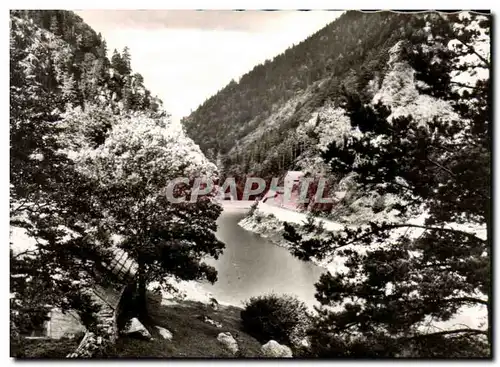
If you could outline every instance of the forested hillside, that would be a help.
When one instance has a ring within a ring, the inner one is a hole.
[[[261,174],[265,176],[292,168],[296,159],[306,148],[308,137],[295,133],[295,129],[310,118],[310,114],[329,100],[335,100],[343,86],[362,91],[369,81],[380,76],[388,59],[388,50],[397,40],[410,35],[417,26],[415,16],[388,12],[368,13],[349,11],[335,21],[294,47],[256,67],[242,77],[238,83],[232,82],[205,102],[192,114],[183,121],[189,134],[211,158],[221,157],[227,172],[241,172]]]
[[[389,73],[390,50],[398,41],[420,42],[427,37],[430,28],[443,16],[448,19],[440,29],[433,28],[432,32],[445,34],[446,28],[458,20],[458,14],[376,12],[348,11],[336,20],[294,47],[256,67],[237,82],[231,82],[218,93],[207,100],[183,122],[189,135],[198,143],[209,159],[217,163],[224,174],[237,176],[256,175],[266,178],[282,174],[285,170],[297,169],[317,171],[318,144],[324,143],[324,131],[332,128],[340,117],[336,108],[341,106],[345,91],[359,94],[364,102],[369,102],[380,89],[385,76]]]
[[[152,95],[143,84],[143,77],[131,70],[130,62],[131,58],[128,47],[120,52],[114,50],[110,61],[106,55],[107,49],[105,40],[91,28],[77,15],[70,11],[52,10],[43,11],[33,10],[13,10],[11,14],[11,52],[15,53],[11,59],[11,68],[20,67],[19,63],[29,63],[33,69],[28,71],[33,73],[32,77],[39,79],[42,87],[50,91],[61,95],[61,103],[69,103],[82,106],[85,102],[112,106],[115,112],[122,110],[147,110],[158,111],[161,101]],[[11,73],[11,85],[18,83],[18,75]]]

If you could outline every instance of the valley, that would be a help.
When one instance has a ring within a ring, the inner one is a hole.
[[[133,65],[133,59],[143,57],[139,47],[108,50],[105,37],[71,10],[11,10],[10,17],[10,295],[11,355],[16,358],[330,358],[491,359],[493,330],[492,277],[493,212],[492,201],[491,14],[487,11],[436,12],[344,11],[311,34],[221,87],[188,115],[176,122]],[[185,83],[194,82],[221,68],[209,51],[203,66],[192,56],[205,47],[192,35],[252,40],[291,23],[300,12],[232,11],[177,11],[183,22],[173,21],[173,11],[98,11],[94,14],[115,41],[125,34],[156,37],[164,32],[178,35],[177,50],[187,65],[197,65]],[[167,47],[151,42],[142,45],[169,63]],[[116,21],[130,25],[124,31],[108,31]],[[224,63],[240,62],[235,51]],[[168,87],[185,92],[182,82]]]

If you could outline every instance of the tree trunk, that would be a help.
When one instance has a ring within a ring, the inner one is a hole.
[[[138,272],[137,282],[136,289],[136,309],[139,316],[147,316],[148,313],[147,308],[146,285],[146,280],[145,267],[143,263],[139,261]]]
[[[492,286],[490,280],[490,287],[488,293],[487,315],[488,323],[488,334],[487,334],[490,351],[490,355],[492,355],[492,347],[493,349],[492,340],[492,331],[493,319],[492,304],[493,300],[492,295]],[[492,236],[491,215],[490,216],[491,210],[488,210],[488,212],[486,220],[487,226],[486,230],[487,234],[487,238],[488,254],[490,258],[490,265],[488,273],[491,281],[492,278],[491,258],[492,252],[492,244],[491,240]],[[491,209],[491,201],[489,205]]]

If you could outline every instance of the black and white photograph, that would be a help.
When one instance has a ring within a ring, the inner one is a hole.
[[[232,359],[237,360],[453,360],[494,358],[492,154],[493,150],[492,32],[493,14],[490,10],[215,9],[204,9],[90,9],[9,9],[9,286],[10,358],[16,360]]]

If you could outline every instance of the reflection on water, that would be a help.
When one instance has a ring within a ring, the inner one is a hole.
[[[206,262],[214,266],[218,272],[218,280],[214,285],[208,284],[203,284],[204,290],[212,293],[217,300],[229,303],[238,304],[251,297],[272,292],[293,294],[311,306],[318,303],[314,297],[315,289],[314,284],[325,270],[313,264],[299,260],[291,255],[287,249],[275,245],[258,235],[240,228],[237,223],[245,216],[245,212],[238,212],[224,211],[218,220],[217,237],[227,245],[223,254],[218,260],[211,259]]]

